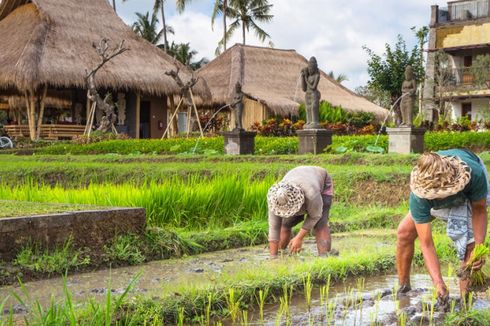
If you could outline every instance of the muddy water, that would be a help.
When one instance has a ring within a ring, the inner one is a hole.
[[[300,325],[372,325],[376,322],[380,325],[397,325],[399,321],[399,315],[402,311],[406,316],[406,324],[427,325],[430,313],[430,306],[433,301],[432,292],[432,283],[429,276],[425,274],[416,274],[411,277],[413,290],[397,300],[393,294],[393,290],[397,283],[397,275],[378,276],[365,279],[349,279],[343,283],[335,285],[330,288],[329,299],[321,301],[320,291],[316,288],[313,292],[309,311],[304,294],[292,296],[289,312],[289,322],[285,312],[281,312],[278,304],[264,307],[264,325],[273,325],[281,324]],[[479,293],[474,300],[474,308],[479,309],[490,308],[488,297],[483,293]],[[452,299],[456,302],[459,291],[456,278],[447,279]],[[444,318],[444,314],[435,309],[433,315],[436,323]],[[251,317],[250,325],[262,324],[257,315]],[[458,303],[454,309],[458,309]]]

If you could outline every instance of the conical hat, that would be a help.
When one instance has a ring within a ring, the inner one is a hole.
[[[471,177],[471,168],[463,161],[459,157],[453,156],[440,156],[440,159],[436,159],[422,167],[420,163],[414,167],[411,173],[410,186],[412,192],[420,198],[429,199],[429,200],[446,198],[462,191],[470,181]],[[437,154],[423,154],[426,155],[439,155]]]
[[[288,218],[293,216],[300,211],[305,201],[305,198],[302,190],[297,186],[293,184],[286,182],[281,181],[281,182],[274,184],[269,190],[267,195],[268,207],[271,212],[276,215],[284,218]]]

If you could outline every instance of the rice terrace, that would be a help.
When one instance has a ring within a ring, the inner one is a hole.
[[[106,0],[0,0],[0,325],[490,325],[490,280],[488,226],[490,147],[490,0],[415,1],[197,0],[156,1]]]

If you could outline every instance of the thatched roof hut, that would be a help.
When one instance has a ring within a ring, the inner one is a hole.
[[[179,89],[173,79],[163,73],[175,68],[173,58],[135,34],[115,13],[107,0],[2,0],[0,4],[0,42],[1,46],[0,65],[0,90],[21,93],[28,89],[34,90],[45,84],[52,88],[85,88],[84,71],[100,61],[92,45],[107,37],[114,45],[123,40],[129,51],[111,61],[97,74],[96,81],[97,87],[119,91],[131,91],[145,94],[161,96],[179,93]],[[205,97],[209,95],[205,83],[201,82],[194,89],[196,94]],[[184,78],[190,78],[190,72],[179,63]]]
[[[222,105],[230,102],[236,82],[240,82],[244,92],[250,95],[257,101],[275,114],[284,115],[297,115],[299,103],[304,103],[304,94],[301,89],[300,80],[300,72],[308,63],[307,59],[293,50],[284,50],[236,44],[198,71],[198,75],[205,79],[212,95],[212,100],[204,103],[210,105]],[[322,71],[321,78],[318,88],[321,93],[321,98],[335,106],[340,106],[347,111],[354,112],[362,111],[374,113],[377,119],[384,119],[389,111],[356,94],[332,79]]]

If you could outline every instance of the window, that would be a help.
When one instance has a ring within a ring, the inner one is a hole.
[[[471,121],[472,113],[472,104],[470,103],[462,103],[462,116],[467,116]]]

